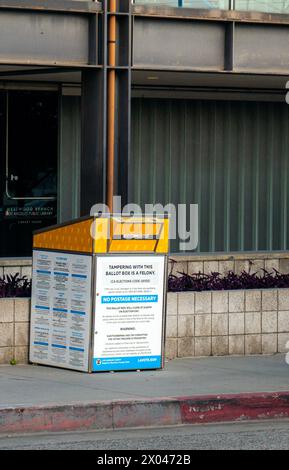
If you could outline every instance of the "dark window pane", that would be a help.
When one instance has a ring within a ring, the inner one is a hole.
[[[57,223],[57,164],[58,142],[58,97],[56,93],[46,92],[26,92],[14,91],[7,94],[2,93],[0,101],[0,153],[1,175],[0,187],[2,196],[0,218],[0,256],[30,256],[32,245],[32,232],[37,229]]]
[[[56,197],[57,189],[56,175],[57,171],[57,101],[55,95],[31,92],[14,92],[9,94],[8,133],[8,192],[11,197]]]

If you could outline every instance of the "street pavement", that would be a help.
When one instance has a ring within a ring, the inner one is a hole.
[[[178,450],[289,450],[289,420],[280,420],[282,421],[248,422],[227,424],[172,427],[152,429],[125,430],[97,432],[43,434],[7,437],[0,438],[0,450],[103,450],[112,451],[122,450],[126,451],[133,450],[168,450],[170,454]]]

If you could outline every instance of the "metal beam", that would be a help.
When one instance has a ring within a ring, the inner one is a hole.
[[[174,19],[209,21],[216,21],[225,22],[230,21],[250,23],[283,24],[289,24],[289,14],[266,13],[253,11],[222,10],[214,9],[181,8],[160,5],[156,6],[151,4],[149,5],[134,5],[132,7],[132,13],[134,17],[144,17]]]
[[[102,8],[100,3],[92,1],[63,0],[0,0],[0,9],[19,10],[34,10],[39,11],[39,10],[48,12],[55,11],[75,12],[92,13],[99,12]]]
[[[57,66],[65,64],[68,65],[87,65],[89,61],[89,15],[77,14],[72,14],[61,12],[57,12],[43,13],[42,11],[14,10],[9,10],[0,10],[0,63],[13,63],[31,64],[52,65]]]
[[[134,17],[133,45],[133,66],[170,67],[185,67],[216,70],[224,70],[224,60],[225,30],[226,24],[219,22],[184,21],[181,19],[169,19],[158,17],[153,18],[143,17]]]
[[[19,70],[1,71],[1,68],[0,71],[0,77],[3,78],[24,76],[48,74],[63,73],[75,72],[75,69],[72,69],[60,67],[40,68],[35,69],[31,67],[31,69]]]
[[[194,19],[184,21],[182,18],[173,18],[134,16],[133,45],[133,67],[138,69],[160,71],[196,71],[233,72],[285,74],[289,73],[289,52],[288,48],[289,36],[289,25],[244,23],[232,21],[223,22],[219,21],[198,21]]]
[[[234,70],[239,71],[254,71],[266,73],[272,72],[276,73],[282,72],[289,73],[289,52],[288,48],[289,38],[289,27],[278,25],[268,25],[236,24],[235,35],[235,65]]]

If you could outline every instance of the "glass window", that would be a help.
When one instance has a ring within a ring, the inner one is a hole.
[[[57,132],[57,110],[55,100],[48,94],[28,92],[14,92],[8,94],[8,142],[7,165],[7,195],[13,198],[55,198],[57,190],[56,172]]]
[[[235,9],[242,11],[256,11],[272,13],[289,13],[289,0],[235,0]]]
[[[144,5],[148,4],[158,6],[184,7],[188,8],[207,9],[229,9],[229,0],[134,0],[134,4],[140,4]]]
[[[49,92],[11,91],[0,93],[0,201],[0,256],[31,256],[32,240],[32,232],[36,229],[55,224],[57,220],[57,175],[58,153],[58,94]]]
[[[205,9],[220,9],[227,10],[231,8],[241,11],[256,11],[272,13],[289,13],[289,0],[134,0],[134,4],[148,4],[158,6],[164,6],[181,7]]]

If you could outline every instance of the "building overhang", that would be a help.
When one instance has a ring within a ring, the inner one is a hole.
[[[266,101],[284,102],[288,89],[286,85],[289,80],[289,75],[265,74],[250,74],[202,72],[188,72],[149,70],[132,70],[132,98],[172,99],[200,99],[229,100]],[[62,94],[75,95],[81,95],[81,70],[50,68],[39,68],[8,66],[0,66],[0,89],[16,89],[20,88],[35,89],[50,89],[59,90],[60,85]]]
[[[87,13],[91,13],[100,12],[102,8],[99,2],[80,0],[79,1],[75,0],[0,0],[0,9],[19,10],[39,11],[46,12],[56,12]]]
[[[140,69],[150,69],[190,72],[228,72],[260,74],[287,74],[289,70],[289,15],[276,15],[236,12],[211,11],[185,9],[177,14],[177,9],[164,8],[156,13],[156,8],[134,7],[133,56],[133,67]]]
[[[132,5],[132,41],[131,48],[132,84],[140,88],[156,90],[161,87],[174,89],[195,86],[201,76],[205,82],[215,80],[216,85],[229,87],[239,80],[249,82],[249,78],[237,78],[251,76],[250,87],[254,88],[271,87],[272,80],[284,89],[289,73],[289,15],[213,10],[199,10],[195,9]],[[102,32],[98,25],[102,12],[102,6],[99,2],[70,0],[0,0],[0,80],[52,81],[77,83],[81,82],[81,71],[89,69],[103,69],[100,51],[102,47]]]

